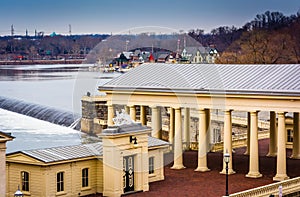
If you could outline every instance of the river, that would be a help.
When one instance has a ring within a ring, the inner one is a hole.
[[[20,100],[20,103],[31,103],[72,113],[80,116],[81,112],[81,97],[89,91],[92,95],[98,95],[97,86],[104,83],[121,74],[103,73],[97,71],[90,65],[83,64],[79,65],[60,65],[13,65],[15,66],[0,65],[0,95],[11,100],[16,99]],[[7,153],[16,151],[65,145],[81,144],[87,138],[81,132],[70,128],[54,124],[6,110],[0,109],[0,131],[12,133],[10,134],[16,138],[11,142],[7,142]]]

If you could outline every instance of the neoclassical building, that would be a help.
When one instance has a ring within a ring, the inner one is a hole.
[[[5,170],[5,164],[0,168],[7,177],[1,175],[1,197],[9,197],[13,196],[19,186],[24,196],[39,197],[68,196],[83,196],[102,193],[105,196],[117,197],[127,193],[139,191],[149,191],[149,182],[159,181],[164,179],[163,156],[165,151],[168,150],[169,143],[163,141],[149,136],[151,129],[136,123],[125,124],[112,126],[103,131],[101,136],[102,142],[69,146],[64,146],[41,149],[29,150],[24,150],[7,154],[6,159],[6,173]]]
[[[246,111],[248,115],[247,153],[249,157],[249,171],[245,176],[251,178],[258,178],[262,175],[259,169],[258,138],[258,114],[262,111],[269,112],[270,122],[270,133],[269,156],[277,156],[277,168],[273,181],[281,181],[289,178],[287,174],[286,163],[286,134],[285,121],[287,112],[293,113],[293,141],[292,145],[293,151],[292,158],[300,158],[299,131],[300,89],[300,65],[241,65],[195,64],[154,64],[148,63],[140,66],[123,75],[122,75],[99,87],[99,91],[107,95],[101,98],[107,102],[107,126],[113,125],[114,107],[118,105],[127,105],[132,119],[136,120],[136,105],[140,110],[140,121],[144,126],[146,122],[145,107],[151,107],[152,130],[151,135],[159,139],[161,135],[161,119],[159,109],[163,107],[168,107],[170,112],[170,124],[169,141],[174,145],[174,162],[173,169],[180,169],[184,168],[182,156],[183,150],[182,137],[189,134],[188,122],[191,110],[197,111],[199,122],[198,153],[198,167],[194,170],[204,172],[209,170],[207,163],[207,137],[210,132],[210,110],[218,109],[224,112],[224,152],[230,153],[229,174],[235,173],[232,164],[232,111]],[[224,167],[221,173],[225,173],[225,163],[219,163]],[[184,113],[184,122],[181,118]]]

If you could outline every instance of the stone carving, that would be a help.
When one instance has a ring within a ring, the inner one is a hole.
[[[121,111],[121,113],[118,111],[116,111],[116,116],[117,117],[113,118],[114,125],[118,126],[123,125],[133,124],[134,122],[130,117],[125,111],[123,108]]]

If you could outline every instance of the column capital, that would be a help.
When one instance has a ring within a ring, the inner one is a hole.
[[[224,109],[226,110],[221,110],[225,113],[230,113],[235,110],[231,109]]]
[[[176,110],[181,110],[183,108],[179,107],[172,107]]]
[[[260,111],[258,110],[256,111],[249,111],[250,115],[253,116],[255,115],[256,117],[257,115]]]
[[[199,108],[196,110],[200,113],[205,113],[205,109],[203,108]]]
[[[278,116],[283,116],[287,113],[285,112],[279,111],[281,112],[277,112]]]
[[[161,106],[158,105],[152,105],[148,106],[152,109],[153,108],[157,108]]]

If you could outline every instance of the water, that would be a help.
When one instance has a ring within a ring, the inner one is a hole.
[[[8,110],[14,110],[11,108],[16,108],[16,111],[25,114],[35,116],[39,118],[51,115],[50,112],[54,110],[52,118],[47,117],[45,120],[55,122],[58,124],[72,127],[74,121],[78,121],[77,116],[81,115],[81,97],[88,92],[94,95],[99,94],[97,90],[98,85],[103,84],[120,74],[102,73],[92,70],[90,65],[32,65],[8,66],[0,65],[0,98]],[[7,152],[11,152],[20,150],[51,147],[56,146],[80,144],[87,137],[80,132],[71,128],[61,126],[6,110],[0,109],[0,131],[9,132],[16,138],[7,144],[8,147]],[[59,121],[64,117],[57,115],[58,112],[63,114],[74,115],[73,120],[67,124]]]
[[[80,118],[80,114],[72,114],[74,113],[68,111],[55,108],[38,104],[26,102],[22,100],[4,97],[0,95],[0,108],[35,118],[46,121],[63,126],[80,129],[79,125],[76,124]]]

